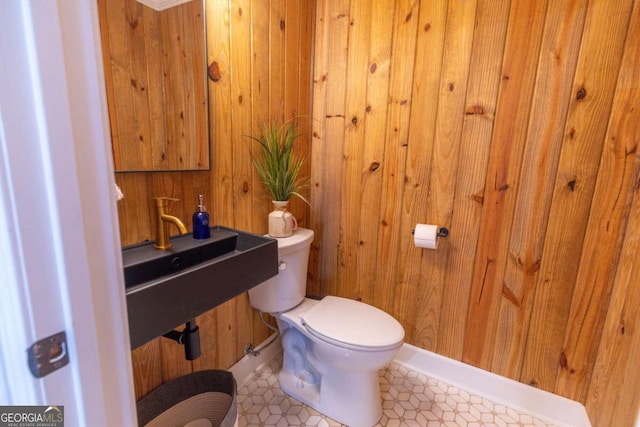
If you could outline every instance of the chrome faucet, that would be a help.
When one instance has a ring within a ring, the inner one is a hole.
[[[169,236],[168,227],[168,223],[172,223],[177,226],[181,234],[186,234],[187,230],[183,222],[175,216],[169,215],[165,211],[170,201],[179,201],[179,199],[164,197],[155,197],[156,202],[157,220],[157,228],[155,248],[161,250],[169,250],[172,246]]]

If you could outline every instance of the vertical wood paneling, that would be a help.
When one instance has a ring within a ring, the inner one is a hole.
[[[310,153],[311,159],[321,157],[323,153],[323,141],[325,136],[324,127],[324,121],[315,120],[315,117],[324,117],[326,109],[326,98],[328,58],[328,20],[329,4],[325,2],[319,2],[316,7],[314,21],[314,59],[312,73],[313,94],[311,111],[314,118],[311,125],[311,140]],[[320,286],[322,280],[320,276],[320,265],[322,245],[321,240],[315,236],[310,249],[308,272],[307,294],[320,295]],[[311,195],[310,200],[314,207],[310,217],[310,223],[317,236],[323,232],[321,215],[317,214],[322,199],[318,190],[322,176],[322,172],[312,161],[310,176]]]
[[[593,374],[586,403],[586,407],[593,424],[597,426],[621,426],[630,425],[640,405],[640,374],[638,376],[637,355],[640,350],[640,311],[637,307],[640,303],[640,264],[637,257],[640,252],[640,158],[636,151],[632,188],[634,194],[625,239],[617,269],[613,292]],[[627,123],[626,128],[636,135],[636,143],[640,139],[638,121],[634,119],[633,123]],[[639,94],[637,84],[630,97],[622,96],[637,105]],[[635,55],[635,69],[639,67],[637,49]],[[638,72],[635,76],[637,82]]]
[[[377,264],[379,284],[373,299],[375,305],[393,313],[395,300],[383,297],[395,291],[401,282],[398,271],[400,242],[402,231],[402,207],[403,191],[405,187],[405,169],[406,165],[411,101],[411,94],[413,87],[413,71],[415,59],[415,49],[419,11],[418,4],[410,1],[395,1],[394,30],[396,36],[391,47],[393,54],[405,58],[405,61],[392,61],[390,68],[389,94],[384,149],[384,161],[382,165],[382,181],[381,192],[389,196],[381,199],[378,220],[380,225],[378,229],[378,250],[377,259],[386,261]]]
[[[232,54],[231,59],[231,118],[233,131],[231,137],[233,165],[234,194],[233,207],[239,212],[252,212],[253,194],[251,190],[253,167],[249,153],[251,152],[251,140],[246,136],[252,134],[252,109],[251,100],[252,68],[246,64],[251,64],[251,28],[252,12],[250,0],[231,0],[230,9],[231,32],[230,37]],[[235,333],[236,349],[243,343],[253,342],[253,309],[249,306],[246,294],[234,300],[235,308],[235,324],[230,330]],[[236,215],[234,219],[234,226],[240,229],[252,230],[252,215]]]
[[[387,36],[392,30],[395,19],[395,8],[393,2],[374,2],[371,9],[370,40],[368,54],[368,64],[361,81],[366,84],[366,102],[364,118],[364,143],[360,165],[361,170],[360,185],[360,207],[355,225],[358,237],[356,261],[357,277],[353,293],[366,302],[372,303],[377,292],[370,284],[376,282],[377,266],[379,262],[377,257],[378,245],[377,231],[379,227],[378,216],[371,213],[378,213],[381,201],[380,190],[382,183],[382,165],[385,144],[381,136],[385,134],[388,103],[388,92],[392,57],[391,38]]]
[[[349,15],[350,22],[349,33],[350,50],[348,50],[347,65],[348,74],[346,84],[346,91],[349,95],[346,100],[345,113],[347,119],[345,132],[343,153],[344,161],[344,171],[341,185],[343,189],[341,205],[344,212],[341,216],[342,243],[338,253],[339,261],[338,280],[342,283],[355,283],[357,279],[357,273],[358,264],[357,255],[360,238],[358,228],[347,226],[359,221],[361,197],[362,155],[365,143],[365,123],[367,88],[361,81],[362,69],[365,74],[369,63],[369,50],[372,24],[371,20],[372,8],[364,4],[353,1]],[[351,287],[344,293],[338,290],[338,294],[343,294],[351,298],[363,299],[358,293],[358,287]]]
[[[269,98],[271,81],[270,76],[270,45],[269,41],[270,21],[267,17],[269,16],[269,2],[261,0],[251,0],[251,15],[265,17],[265,19],[252,19],[252,60],[251,64],[252,74],[252,94],[251,98],[252,108],[252,131],[255,136],[259,133],[261,124],[271,120]],[[258,176],[254,173],[252,178],[253,198],[254,206],[262,206],[265,212],[268,211],[269,200],[266,195],[266,191],[262,187]],[[265,229],[267,223],[266,216],[253,215],[253,227]],[[255,150],[255,145],[249,141],[250,149]]]
[[[298,61],[298,83],[299,89],[297,90],[298,102],[296,114],[304,118],[298,122],[299,137],[296,146],[297,154],[306,159],[302,171],[303,176],[310,177],[311,171],[311,154],[312,104],[312,91],[310,87],[312,82],[313,62],[314,51],[313,47],[315,2],[311,1],[299,2],[295,0],[289,0],[299,4],[299,40],[297,48],[299,52]],[[298,213],[297,219],[299,226],[310,227],[309,208],[304,203],[296,199],[293,203],[292,209]],[[308,186],[305,192],[306,199],[310,199],[310,178],[307,182]],[[287,22],[295,22],[295,17]],[[299,90],[304,87],[308,90]]]
[[[212,187],[214,208],[212,222],[231,226],[235,226],[235,217],[233,207],[235,195],[233,145],[217,141],[231,142],[233,135],[232,111],[235,105],[232,90],[233,55],[231,41],[231,19],[232,10],[231,1],[206,2],[207,24],[207,46],[209,70],[214,63],[219,71],[218,81],[209,80],[210,110],[210,132],[213,156],[212,161]],[[216,342],[224,342],[229,349],[237,349],[239,344],[236,339],[232,324],[236,318],[235,303],[232,299],[216,308],[215,335]],[[220,366],[229,366],[236,358],[233,351],[218,351],[216,363]]]
[[[562,283],[576,283],[578,267],[575,263],[575,253],[580,253],[583,244],[608,122],[599,118],[610,116],[616,81],[611,76],[618,74],[633,1],[620,1],[611,6],[596,2],[589,7],[573,91],[576,95],[567,121],[566,134],[562,149],[545,247],[549,248],[543,257],[541,275],[551,277],[550,284],[555,284],[554,289],[563,289]],[[592,352],[588,347],[588,340],[581,331],[585,327],[590,331],[595,324],[602,324],[604,317],[596,307],[607,304],[610,286],[597,286],[600,292],[589,292],[591,299],[595,296],[598,303],[590,305],[591,316],[578,314],[568,327],[561,342],[545,342],[556,353],[561,350],[561,360],[556,389],[561,394],[579,400],[586,399],[586,383],[594,363],[589,359]],[[567,323],[572,294],[572,290],[551,293],[555,307],[564,307],[554,324],[562,325]],[[603,256],[611,262],[618,260],[613,247]],[[551,264],[558,266],[552,274],[547,274],[545,267]],[[540,321],[544,324],[552,313],[550,309]],[[594,332],[592,340],[598,342],[600,334]],[[600,276],[610,283],[613,275]],[[579,286],[578,293],[586,290],[586,286]],[[587,348],[580,348],[578,342],[587,344]],[[584,249],[591,252],[596,248],[591,246]],[[574,219],[567,222],[567,217]]]
[[[251,141],[248,136],[257,133],[259,123],[271,116],[282,118],[293,113],[310,117],[311,69],[313,2],[296,0],[296,5],[287,9],[284,1],[275,9],[270,9],[269,2],[245,0],[206,0],[207,36],[207,64],[213,65],[216,81],[208,79],[210,109],[211,171],[172,172],[118,173],[115,179],[126,197],[118,205],[122,243],[126,245],[154,239],[155,213],[152,197],[171,196],[182,200],[170,205],[170,213],[180,217],[189,230],[198,194],[204,194],[212,223],[230,226],[261,234],[266,232],[266,216],[269,210],[269,201],[265,199],[262,184],[256,179],[251,162]],[[133,351],[134,381],[137,397],[142,397],[164,382],[195,370],[229,367],[242,357],[242,349],[247,343],[260,344],[270,333],[258,320],[248,302],[247,295],[242,295],[204,314],[196,320],[200,328],[202,356],[193,362],[185,361],[183,347],[160,337]],[[285,59],[290,56],[295,60],[296,64],[286,64],[286,68],[305,77],[285,78]],[[300,204],[291,209],[298,218],[308,218],[307,205]],[[301,153],[308,154],[308,135],[303,135]],[[271,71],[270,58],[278,58],[280,71]],[[187,79],[178,79],[174,74],[173,85],[191,85]],[[270,30],[279,33],[278,40],[274,46],[270,42]],[[278,86],[273,103],[269,99],[270,87]],[[194,24],[188,20],[173,22],[174,26]],[[285,93],[290,94],[286,103],[282,97]],[[293,29],[288,32],[285,18]],[[295,53],[288,55],[287,49],[294,49]]]
[[[496,286],[482,286],[482,282],[474,282],[469,286],[473,270],[465,267],[474,257],[482,214],[488,160],[490,151],[504,46],[504,42],[509,16],[509,2],[478,1],[468,84],[460,145],[460,155],[451,223],[451,228],[456,231],[450,238],[452,249],[447,263],[440,321],[438,347],[443,353],[459,358],[462,353],[466,359],[483,368],[488,368],[487,337],[491,337],[497,312],[496,308],[500,294],[500,288]],[[468,308],[458,302],[468,300],[472,294]],[[465,333],[459,326],[466,323]]]
[[[537,277],[536,289],[523,374],[544,387],[554,387],[559,368],[563,371],[567,370],[582,371],[584,367],[567,362],[567,354],[562,348],[578,267],[578,262],[588,218],[607,122],[600,118],[609,116],[616,81],[615,77],[619,69],[631,4],[627,1],[621,1],[614,4],[591,2],[588,8],[574,83],[572,85],[572,96],[567,97],[571,102],[564,132],[548,221],[540,267]],[[544,324],[555,324],[558,332],[550,334]],[[563,390],[570,398],[581,398],[568,390]],[[529,360],[535,360],[537,367],[533,370]]]
[[[586,9],[586,0],[548,2],[546,23],[543,35],[532,107],[515,208],[504,281],[506,295],[531,295],[530,299],[521,302],[524,318],[529,319],[534,310],[545,310],[544,306],[533,306],[533,291],[541,261],[548,214],[552,201],[551,197],[565,124]],[[522,381],[552,390],[555,374],[544,376],[549,373],[543,369],[544,363],[558,362],[541,360],[543,348],[534,349],[522,346],[526,354],[521,375]],[[556,330],[551,331],[542,324],[530,324],[529,335],[519,337],[523,339],[544,339],[550,334],[563,334]]]
[[[441,73],[439,84],[438,105],[435,120],[435,129],[431,162],[431,172],[428,185],[430,190],[423,206],[416,206],[417,209],[425,209],[427,213],[425,222],[450,228],[453,209],[456,176],[458,164],[465,106],[465,96],[468,80],[477,4],[477,0],[461,2],[448,2]],[[441,316],[442,299],[445,286],[446,266],[450,251],[455,249],[448,241],[444,241],[437,252],[423,254],[429,261],[424,264],[425,268],[422,272],[427,278],[430,290],[429,299],[423,301],[426,315],[419,315],[417,320],[430,322],[426,324],[417,323],[416,329],[428,335],[417,335],[415,339],[418,345],[435,350],[438,344],[438,323]]]
[[[160,352],[160,340],[154,340],[132,351],[132,361],[134,376],[134,383],[135,393],[138,398],[144,396],[163,383],[162,372],[162,358]]]
[[[285,18],[286,14],[286,0],[269,0],[269,53],[269,66],[268,70],[270,78],[269,94],[270,112],[270,118],[275,120],[284,121],[285,87],[286,65],[285,61],[286,55],[285,51],[286,49],[285,32],[286,26]]]
[[[640,98],[640,36],[637,30],[640,26],[640,3],[636,2],[627,31],[623,58],[618,76],[614,99],[601,157],[599,161],[599,169],[589,216],[568,324],[565,334],[564,351],[567,358],[567,366],[562,366],[555,389],[560,393],[580,400],[585,398],[596,356],[605,361],[610,357],[608,349],[598,353],[601,330],[600,325],[609,306],[608,296],[614,284],[612,279],[620,259],[619,269],[627,265],[630,259],[638,260],[638,252],[630,252],[627,246],[623,255],[619,254],[620,240],[629,215],[631,216],[626,239],[632,239],[634,227],[633,222],[638,215],[637,210],[629,211],[629,198],[638,182],[638,174],[640,165],[637,150],[640,139],[639,110]],[[630,293],[627,300],[619,300],[611,302],[609,317],[614,316],[621,304],[628,304],[632,301],[638,301],[638,295]],[[603,344],[608,339],[615,339],[617,327],[609,323],[603,332],[614,335],[603,339]],[[623,10],[617,19],[624,19],[627,10]],[[615,352],[625,354],[620,349]]]
[[[350,20],[349,15],[350,5],[348,0],[339,0],[325,3],[318,8],[317,12],[319,16],[316,22],[316,49],[314,69],[314,93],[322,93],[323,96],[314,97],[313,108],[314,114],[312,152],[312,158],[323,157],[327,162],[312,163],[311,178],[312,182],[311,203],[313,207],[311,214],[311,224],[316,234],[313,245],[314,259],[317,263],[310,270],[313,279],[320,280],[328,291],[333,294],[337,294],[338,260],[337,252],[340,239],[340,204],[335,202],[342,199],[341,177],[343,168],[342,158],[345,129],[345,101],[347,54],[348,39]],[[332,224],[326,228],[321,224]],[[317,258],[318,252],[323,255]]]
[[[511,294],[509,289],[503,283],[506,259],[509,255],[507,250],[513,218],[523,151],[526,137],[539,52],[547,5],[547,1],[525,2],[511,2],[511,9],[509,21],[493,137],[486,180],[478,248],[476,252],[472,283],[498,283],[504,296],[500,301],[492,345],[492,370],[511,377],[518,376],[521,365],[521,344],[528,329],[522,302],[529,298],[526,294]]]
[[[156,30],[162,37],[162,67],[158,68],[163,86],[164,101],[157,105],[158,109],[164,107],[164,115],[157,118],[153,123],[158,123],[164,116],[166,120],[167,140],[157,139],[154,143],[154,163],[165,169],[207,169],[209,152],[206,142],[207,138],[206,119],[206,82],[202,77],[205,64],[203,52],[205,52],[204,21],[204,12],[198,2],[193,1],[190,8],[176,8],[167,13],[160,13],[160,27]]]
[[[315,295],[338,294],[380,306],[403,322],[408,343],[482,366],[493,372],[586,402],[594,426],[631,426],[637,412],[640,376],[637,304],[638,258],[639,103],[638,1],[534,0],[410,1],[322,0],[293,3],[289,0],[209,0],[208,55],[208,63],[217,62],[220,78],[209,82],[211,105],[212,171],[165,174],[118,174],[116,179],[126,195],[119,205],[123,243],[153,238],[151,196],[168,193],[184,199],[172,212],[189,218],[197,192],[211,193],[209,208],[215,222],[265,232],[268,201],[250,166],[250,143],[241,136],[268,118],[312,115],[297,149],[310,158],[312,208],[296,203],[296,217],[305,218],[316,233],[310,258],[308,292]],[[136,392],[140,397],[167,379],[192,369],[227,367],[241,357],[242,341],[267,337],[243,296],[200,317],[204,355],[189,367],[171,344],[155,340],[134,352]],[[414,248],[410,232],[417,221],[449,226],[451,234],[435,252]]]
[[[429,178],[432,167],[433,137],[435,130],[446,27],[447,1],[442,1],[422,3],[420,6],[411,105],[405,187],[404,195],[403,223],[407,227],[412,227],[417,223],[428,223],[429,209],[423,206],[429,195]],[[401,272],[402,282],[394,313],[406,325],[414,325],[407,331],[406,339],[411,342],[421,342],[425,348],[435,350],[437,344],[431,339],[438,336],[437,329],[439,325],[440,306],[439,301],[442,290],[434,280],[423,272],[433,261],[432,253],[426,253],[412,245],[412,235],[403,233],[401,243]]]
[[[638,408],[633,388],[640,381],[639,364],[632,356],[637,344],[633,331],[636,319],[626,307],[631,307],[638,295],[624,286],[634,274],[631,249],[619,251],[625,238],[630,249],[633,231],[627,232],[626,205],[637,185],[637,113],[631,87],[637,88],[637,22],[629,20],[635,1],[539,0],[526,2],[498,0],[415,2],[349,0],[349,4],[318,0],[316,13],[312,163],[312,226],[318,235],[310,262],[309,292],[357,298],[387,310],[403,323],[410,343],[594,405],[604,401],[618,425],[632,425]],[[417,221],[450,226],[450,235],[436,251],[414,249],[409,231]],[[616,401],[614,381],[625,377],[626,396]],[[335,25],[348,10],[351,29]],[[598,416],[596,425],[611,425],[608,418]],[[597,355],[596,378],[590,380]],[[612,351],[622,351],[626,357],[616,357]],[[614,300],[607,302],[613,288]]]
[[[287,45],[283,50],[285,55],[283,62],[285,82],[300,82],[300,70],[299,65],[301,61],[301,47],[300,43],[301,27],[301,21],[298,19],[301,14],[300,3],[296,1],[287,0],[285,4],[284,23],[283,27],[284,41]],[[285,118],[294,117],[298,116],[298,105],[299,97],[298,92],[294,86],[285,84],[283,97],[284,103],[283,108]],[[306,80],[309,76],[304,76]]]
[[[99,6],[102,40],[115,167],[116,171],[175,170],[203,170],[209,168],[209,152],[207,138],[206,82],[203,76],[205,68],[204,51],[204,14],[201,1],[193,1],[159,12],[133,0],[100,0]]]

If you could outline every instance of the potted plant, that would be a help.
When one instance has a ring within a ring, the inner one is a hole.
[[[253,163],[260,178],[266,187],[272,199],[274,209],[269,215],[269,235],[273,237],[289,237],[297,226],[295,218],[287,209],[288,201],[293,197],[297,197],[309,204],[308,200],[300,193],[309,186],[308,182],[299,176],[305,159],[294,155],[294,142],[298,138],[297,127],[297,118],[295,117],[281,124],[273,121],[261,125],[259,135],[251,138],[259,144],[259,151],[257,155],[252,156]]]

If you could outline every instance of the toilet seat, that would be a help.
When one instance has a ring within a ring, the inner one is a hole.
[[[301,316],[301,321],[309,333],[322,340],[338,346],[361,351],[382,351],[398,347],[402,343],[404,336],[404,330],[401,324],[393,317],[380,309],[358,301],[332,296],[327,296],[321,300],[313,307]]]

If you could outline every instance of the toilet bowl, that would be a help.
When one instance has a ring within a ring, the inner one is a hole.
[[[375,425],[382,415],[382,410],[378,371],[392,361],[403,342],[404,329],[396,319],[378,308],[353,300],[332,296],[328,296],[320,300],[305,298],[307,266],[310,245],[313,238],[313,230],[298,228],[291,237],[278,239],[280,266],[279,274],[249,291],[250,304],[259,311],[270,313],[277,319],[284,355],[282,368],[279,374],[279,386],[291,396],[335,420],[352,427],[366,427]]]

